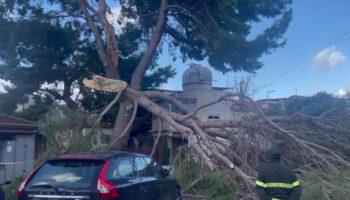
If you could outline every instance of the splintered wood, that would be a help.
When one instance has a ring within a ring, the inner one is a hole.
[[[98,75],[95,75],[91,78],[93,79],[85,79],[84,78],[83,83],[86,87],[102,91],[113,92],[118,92],[123,91],[126,89],[127,85],[127,83],[121,80],[111,79],[103,77]]]

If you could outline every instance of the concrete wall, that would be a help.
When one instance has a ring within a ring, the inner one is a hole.
[[[222,101],[220,102],[207,107],[200,110],[197,115],[200,119],[204,121],[209,120],[208,116],[219,116],[220,119],[229,120],[238,120],[242,117],[241,113],[231,111],[232,103],[231,101]],[[178,94],[179,99],[180,98],[196,98],[197,100],[197,107],[210,103],[216,100],[222,96],[230,93],[227,91],[214,90],[210,89],[209,90],[203,89],[193,89],[195,90],[188,91],[184,91]]]
[[[198,119],[205,121],[210,120],[208,116],[216,116],[220,118],[218,119],[225,120],[239,120],[245,115],[241,112],[237,112],[231,109],[233,105],[232,101],[225,100],[202,109],[197,113]],[[226,91],[210,89],[206,89],[196,88],[197,89],[188,90],[177,93],[176,98],[181,99],[197,99],[197,104],[195,108],[191,105],[190,106],[192,110],[208,103],[210,103],[216,100],[222,96],[231,93]],[[157,117],[152,120],[152,132],[158,131],[158,126],[159,122]],[[173,132],[175,131],[168,123],[163,123],[163,130],[166,131]],[[170,106],[163,105],[162,107],[166,108]]]

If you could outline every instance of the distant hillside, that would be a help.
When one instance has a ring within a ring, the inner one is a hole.
[[[301,113],[318,117],[322,115],[326,115],[331,118],[334,117],[338,117],[347,115],[350,111],[350,105],[349,100],[335,97],[330,94],[324,92],[320,92],[313,96],[309,97],[296,96],[292,96],[288,98],[276,100],[272,102],[263,110],[269,115],[291,115],[295,113]]]

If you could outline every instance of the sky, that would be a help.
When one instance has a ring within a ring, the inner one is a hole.
[[[252,89],[258,89],[258,93],[254,94],[254,99],[262,99],[267,97],[267,90],[274,91],[269,94],[268,98],[276,98],[287,97],[297,94],[297,95],[310,96],[318,92],[323,91],[337,95],[341,95],[350,90],[350,12],[350,0],[294,0],[292,5],[293,13],[293,18],[288,30],[285,35],[288,43],[283,47],[278,49],[271,54],[262,56],[260,60],[264,63],[263,68],[257,71],[253,78]],[[164,89],[182,90],[181,79],[182,74],[193,61],[188,61],[184,64],[180,59],[174,62],[166,51],[160,58],[160,65],[171,65],[177,69],[177,75],[161,87]],[[229,73],[225,75],[212,69],[213,73],[213,85],[221,87],[233,87],[235,80],[250,76],[248,73]],[[260,23],[253,26],[252,34],[258,33],[271,24],[271,20],[264,20]],[[209,67],[208,62],[204,61],[199,63],[205,66]]]

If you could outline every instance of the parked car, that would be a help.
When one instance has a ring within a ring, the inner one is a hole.
[[[150,157],[140,154],[124,152],[112,152],[108,153],[86,153],[63,155],[57,158],[49,160],[37,168],[32,173],[21,185],[18,192],[18,199],[21,200],[66,200],[71,199],[78,200],[78,199],[95,200],[181,200],[181,195],[180,188],[177,182],[169,176],[169,172],[165,170]]]
[[[0,184],[0,200],[5,200],[5,194]]]

